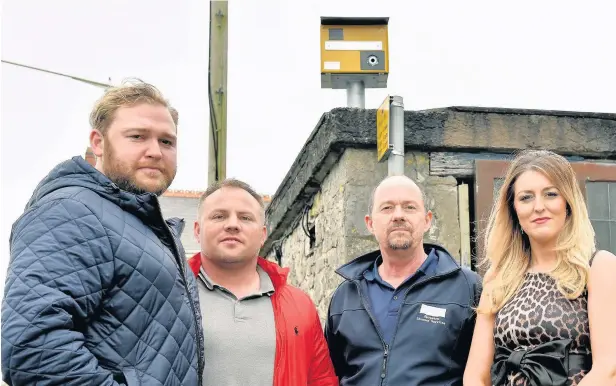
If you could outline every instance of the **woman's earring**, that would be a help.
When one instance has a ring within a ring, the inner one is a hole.
[[[521,229],[521,234],[524,235],[524,231],[523,228],[519,228]]]

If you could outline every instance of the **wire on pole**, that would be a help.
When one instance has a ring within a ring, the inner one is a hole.
[[[20,67],[27,68],[33,70],[51,74],[68,78],[84,83],[92,85],[97,87],[106,89],[114,86],[111,84],[99,82],[87,79],[58,72],[44,69],[14,62],[5,60],[1,60],[1,62],[9,64]]]

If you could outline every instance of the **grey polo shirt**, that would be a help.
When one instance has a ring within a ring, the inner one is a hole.
[[[238,386],[242,385],[269,386],[273,384],[274,361],[276,346],[276,336],[273,309],[270,297],[274,292],[273,284],[267,273],[257,266],[260,280],[260,288],[257,293],[238,299],[228,290],[212,281],[201,267],[198,280],[199,294],[204,333],[204,352],[205,362],[203,386]]]

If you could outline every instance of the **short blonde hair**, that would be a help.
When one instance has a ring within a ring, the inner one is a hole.
[[[120,86],[112,87],[106,89],[104,95],[96,102],[92,111],[91,111],[89,120],[91,128],[99,131],[104,135],[114,119],[115,112],[121,107],[133,106],[140,103],[157,104],[164,106],[169,110],[174,123],[177,129],[179,115],[177,110],[173,108],[156,87],[138,79],[124,80]]]
[[[595,234],[587,210],[585,200],[572,167],[564,157],[547,150],[527,150],[519,153],[510,166],[489,219],[484,241],[485,245],[483,263],[489,267],[484,277],[484,292],[489,300],[484,307],[480,307],[479,312],[494,313],[500,310],[518,291],[530,266],[530,244],[527,236],[522,231],[513,203],[515,182],[522,173],[533,170],[544,174],[555,186],[566,201],[567,209],[567,216],[564,227],[558,236],[555,250],[557,255],[557,266],[551,275],[556,281],[559,290],[567,299],[575,299],[582,294],[587,285],[590,268],[589,261],[595,249]]]

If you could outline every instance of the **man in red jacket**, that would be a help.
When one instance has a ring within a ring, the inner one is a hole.
[[[189,259],[190,266],[197,277],[204,332],[205,360],[204,385],[264,385],[283,386],[306,385],[333,386],[338,384],[315,305],[307,294],[287,283],[288,270],[257,256],[266,238],[264,206],[262,199],[247,183],[233,179],[228,179],[210,186],[200,199],[198,220],[194,223],[194,233],[201,246],[201,252]]]

